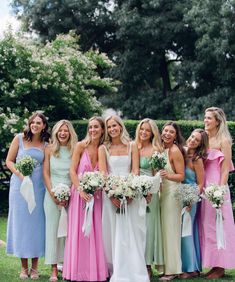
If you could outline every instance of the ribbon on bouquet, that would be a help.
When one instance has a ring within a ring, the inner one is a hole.
[[[222,210],[220,208],[216,208],[216,233],[217,245],[217,249],[225,249],[225,242],[223,226],[223,221]]]
[[[160,185],[162,182],[160,175],[160,172],[158,172],[154,175],[156,176],[151,177],[153,181],[153,187],[150,192],[150,193],[155,194],[153,193],[157,194],[160,188]]]
[[[187,211],[187,207],[184,207],[181,212],[182,220],[182,232],[181,237],[184,237],[192,235],[192,225],[191,216],[189,212]]]
[[[59,222],[57,233],[57,238],[66,237],[67,235],[67,212],[65,208],[66,207],[60,207],[59,205],[59,208],[61,211]]]
[[[146,231],[146,212],[147,204],[146,199],[145,197],[141,197],[138,201],[139,202],[139,206],[138,213],[140,218],[138,220],[138,226],[141,231],[145,233]]]
[[[26,200],[28,207],[29,213],[31,214],[36,206],[34,191],[33,183],[30,177],[31,176],[25,176],[21,184],[20,188],[20,192],[25,200]]]
[[[82,232],[84,233],[84,236],[89,237],[91,231],[93,216],[94,197],[95,196],[92,196],[89,202],[86,202],[85,211],[84,220],[82,228]]]

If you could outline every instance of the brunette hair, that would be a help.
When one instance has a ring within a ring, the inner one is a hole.
[[[195,152],[192,158],[192,161],[194,161],[200,158],[202,158],[204,162],[205,161],[207,157],[207,151],[209,147],[209,140],[208,135],[205,130],[201,129],[196,129],[192,131],[191,135],[195,132],[199,133],[201,136],[201,141],[200,145],[196,148]],[[186,144],[187,144],[189,137],[186,142]]]
[[[24,138],[24,139],[28,141],[32,141],[33,135],[33,133],[31,131],[30,126],[34,119],[37,117],[41,118],[43,123],[45,126],[45,128],[41,131],[40,138],[41,142],[48,142],[50,137],[48,122],[46,116],[44,114],[36,112],[29,117],[27,125],[23,132]]]

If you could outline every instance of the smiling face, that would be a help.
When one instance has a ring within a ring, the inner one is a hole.
[[[111,138],[120,137],[122,130],[122,128],[118,122],[111,118],[107,122],[107,130],[108,134]]]
[[[153,135],[151,127],[149,123],[148,122],[144,122],[140,127],[139,133],[139,137],[140,141],[150,141],[150,140]]]
[[[194,149],[198,148],[201,144],[202,138],[201,134],[199,132],[193,131],[187,141],[187,145],[189,149]]]
[[[162,135],[161,136],[163,141],[165,145],[169,145],[173,144],[176,137],[176,132],[175,128],[171,125],[166,125],[168,126],[165,126],[162,132]]]
[[[94,119],[90,121],[88,127],[88,132],[91,139],[92,140],[100,140],[100,139],[102,136],[104,132],[104,131],[101,126],[101,125],[98,120]]]
[[[61,126],[58,131],[57,136],[59,143],[63,146],[67,145],[68,142],[70,138],[70,134],[68,126],[65,124]]]
[[[205,113],[204,120],[205,130],[208,131],[212,131],[216,129],[217,129],[217,128],[219,124],[219,123],[216,119],[213,113],[214,112],[208,111]]]
[[[44,124],[42,119],[38,116],[36,116],[30,123],[30,131],[31,131],[33,135],[40,135],[42,131],[45,127],[45,124]]]

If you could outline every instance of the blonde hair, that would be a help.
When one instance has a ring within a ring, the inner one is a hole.
[[[141,120],[136,129],[135,140],[136,143],[138,147],[138,149],[140,149],[142,148],[142,144],[139,135],[141,127],[144,123],[148,123],[150,125],[151,129],[151,135],[150,140],[152,144],[154,150],[161,152],[163,151],[163,148],[161,138],[159,131],[159,130],[156,124],[152,119],[146,118],[142,120]]]
[[[216,137],[219,141],[221,143],[224,138],[225,137],[229,142],[232,146],[232,138],[227,125],[226,118],[224,111],[220,108],[216,107],[210,107],[205,110],[205,113],[210,112],[211,112],[218,123]]]
[[[57,157],[59,157],[60,144],[58,139],[57,135],[61,127],[61,126],[65,125],[68,127],[69,133],[70,136],[68,141],[67,146],[70,151],[71,155],[72,155],[74,149],[77,142],[77,135],[75,131],[73,126],[70,121],[66,120],[59,120],[54,126],[52,130],[51,145],[52,154]]]
[[[94,120],[98,121],[100,125],[103,130],[103,133],[100,139],[99,145],[103,144],[105,137],[105,126],[104,119],[102,117],[98,116],[95,116],[91,117],[88,121],[87,128],[87,132],[85,137],[83,141],[85,145],[86,148],[90,143],[91,142],[91,138],[89,134],[89,123]]]
[[[108,121],[112,119],[116,122],[121,126],[121,134],[120,139],[123,144],[127,145],[131,140],[124,124],[122,120],[119,116],[115,115],[110,115],[112,116],[108,116],[105,120],[105,142],[107,147],[110,147],[112,140],[108,133],[107,126]]]

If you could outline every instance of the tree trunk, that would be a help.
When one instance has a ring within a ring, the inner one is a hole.
[[[160,64],[160,72],[162,80],[163,86],[162,91],[165,98],[168,96],[169,91],[171,91],[171,84],[169,75],[168,66],[166,59],[165,54],[163,54],[162,57]]]

